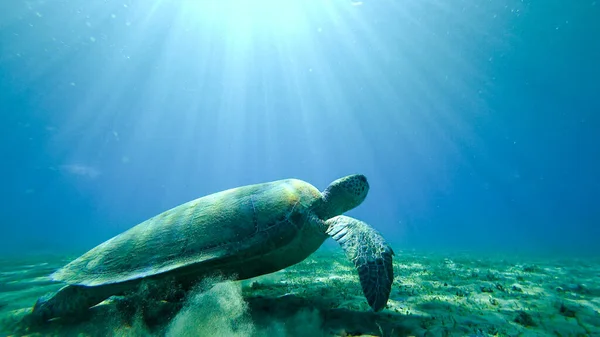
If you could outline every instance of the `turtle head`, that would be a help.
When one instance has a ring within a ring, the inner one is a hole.
[[[315,211],[318,217],[324,220],[342,214],[347,211],[356,207],[362,203],[369,191],[369,185],[365,176],[360,174],[353,174],[333,181],[323,192],[323,203]]]

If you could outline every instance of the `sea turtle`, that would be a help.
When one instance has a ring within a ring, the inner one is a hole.
[[[373,311],[381,311],[387,303],[393,279],[392,257],[394,252],[377,231],[362,221],[341,214],[361,204],[370,187],[364,175],[350,175],[334,181],[322,193],[311,184],[297,179],[288,179],[234,188],[192,200],[149,219],[97,246],[52,274],[50,279],[67,284],[55,293],[41,297],[34,306],[31,316],[42,321],[54,318],[76,315],[112,296],[134,289],[144,280],[158,280],[170,277],[179,281],[192,280],[196,281],[216,273],[240,280],[275,272],[300,262],[317,250],[329,236],[336,240],[356,267],[364,294]]]

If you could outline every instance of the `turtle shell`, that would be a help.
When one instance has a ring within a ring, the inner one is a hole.
[[[245,186],[227,190],[199,198],[166,211],[137,225],[97,246],[52,274],[52,280],[88,286],[96,286],[129,281],[150,276],[186,270],[188,272],[196,267],[206,264],[216,266],[233,261],[243,263],[244,259],[267,253],[277,247],[283,247],[293,239],[302,226],[306,214],[321,197],[321,193],[311,184],[295,179],[286,179],[267,183]]]

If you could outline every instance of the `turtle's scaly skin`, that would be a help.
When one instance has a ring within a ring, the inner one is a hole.
[[[384,308],[388,300],[393,280],[393,268],[392,260],[394,253],[392,249],[385,241],[380,233],[362,221],[341,215],[325,221],[328,225],[327,233],[340,244],[349,260],[353,262],[358,272],[362,289],[367,301],[374,311],[378,311]]]
[[[300,180],[291,179],[236,188],[209,195],[186,203],[164,212],[99,245],[51,275],[51,279],[75,285],[95,286],[124,282],[175,271],[178,275],[195,274],[221,267],[226,275],[230,269],[243,279],[271,272],[301,261],[317,249],[327,237],[324,233],[317,235],[317,228],[311,228],[304,216],[311,207],[321,200],[321,193],[313,186]],[[270,260],[269,255],[278,255],[278,259]],[[286,254],[277,251],[282,248],[286,250]]]

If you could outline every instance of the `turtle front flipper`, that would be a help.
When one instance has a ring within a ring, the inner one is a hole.
[[[381,311],[385,306],[389,297],[393,280],[393,272],[392,257],[394,253],[390,246],[386,242],[379,232],[367,224],[359,220],[345,216],[337,216],[324,222],[328,225],[327,234],[337,241],[344,250],[346,255],[354,264],[358,272],[362,289],[368,303],[374,311]]]

